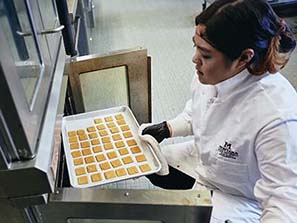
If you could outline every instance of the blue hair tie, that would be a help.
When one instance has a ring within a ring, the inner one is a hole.
[[[257,47],[263,49],[264,48],[268,48],[269,44],[269,41],[267,40],[258,40],[258,42],[257,40],[255,44],[256,46]]]

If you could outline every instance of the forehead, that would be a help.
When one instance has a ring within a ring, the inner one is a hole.
[[[208,43],[208,42],[204,40],[201,36],[203,36],[204,33],[206,28],[204,25],[200,25],[200,24],[196,26],[194,40],[197,46],[198,45],[200,47],[206,48],[208,50],[212,52],[218,51],[213,47]]]

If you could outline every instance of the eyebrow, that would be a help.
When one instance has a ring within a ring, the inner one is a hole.
[[[196,46],[197,48],[206,53],[210,53],[212,52],[208,49],[200,46],[196,44],[194,37],[195,39],[194,35],[192,38],[193,42]],[[203,38],[199,35],[196,33],[200,38],[205,39]]]

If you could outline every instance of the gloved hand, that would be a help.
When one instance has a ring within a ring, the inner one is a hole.
[[[170,131],[166,122],[167,121],[163,121],[162,123],[157,124],[146,127],[142,132],[143,136],[144,134],[148,134],[154,137],[158,142],[158,143],[162,142],[165,138],[169,138],[170,136]]]

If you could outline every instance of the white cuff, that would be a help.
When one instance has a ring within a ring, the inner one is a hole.
[[[179,116],[174,119],[167,121],[167,124],[170,125],[171,133],[172,134],[171,137],[181,136],[185,136],[192,135],[193,133],[192,128],[192,124],[190,120],[186,120],[182,117]]]

